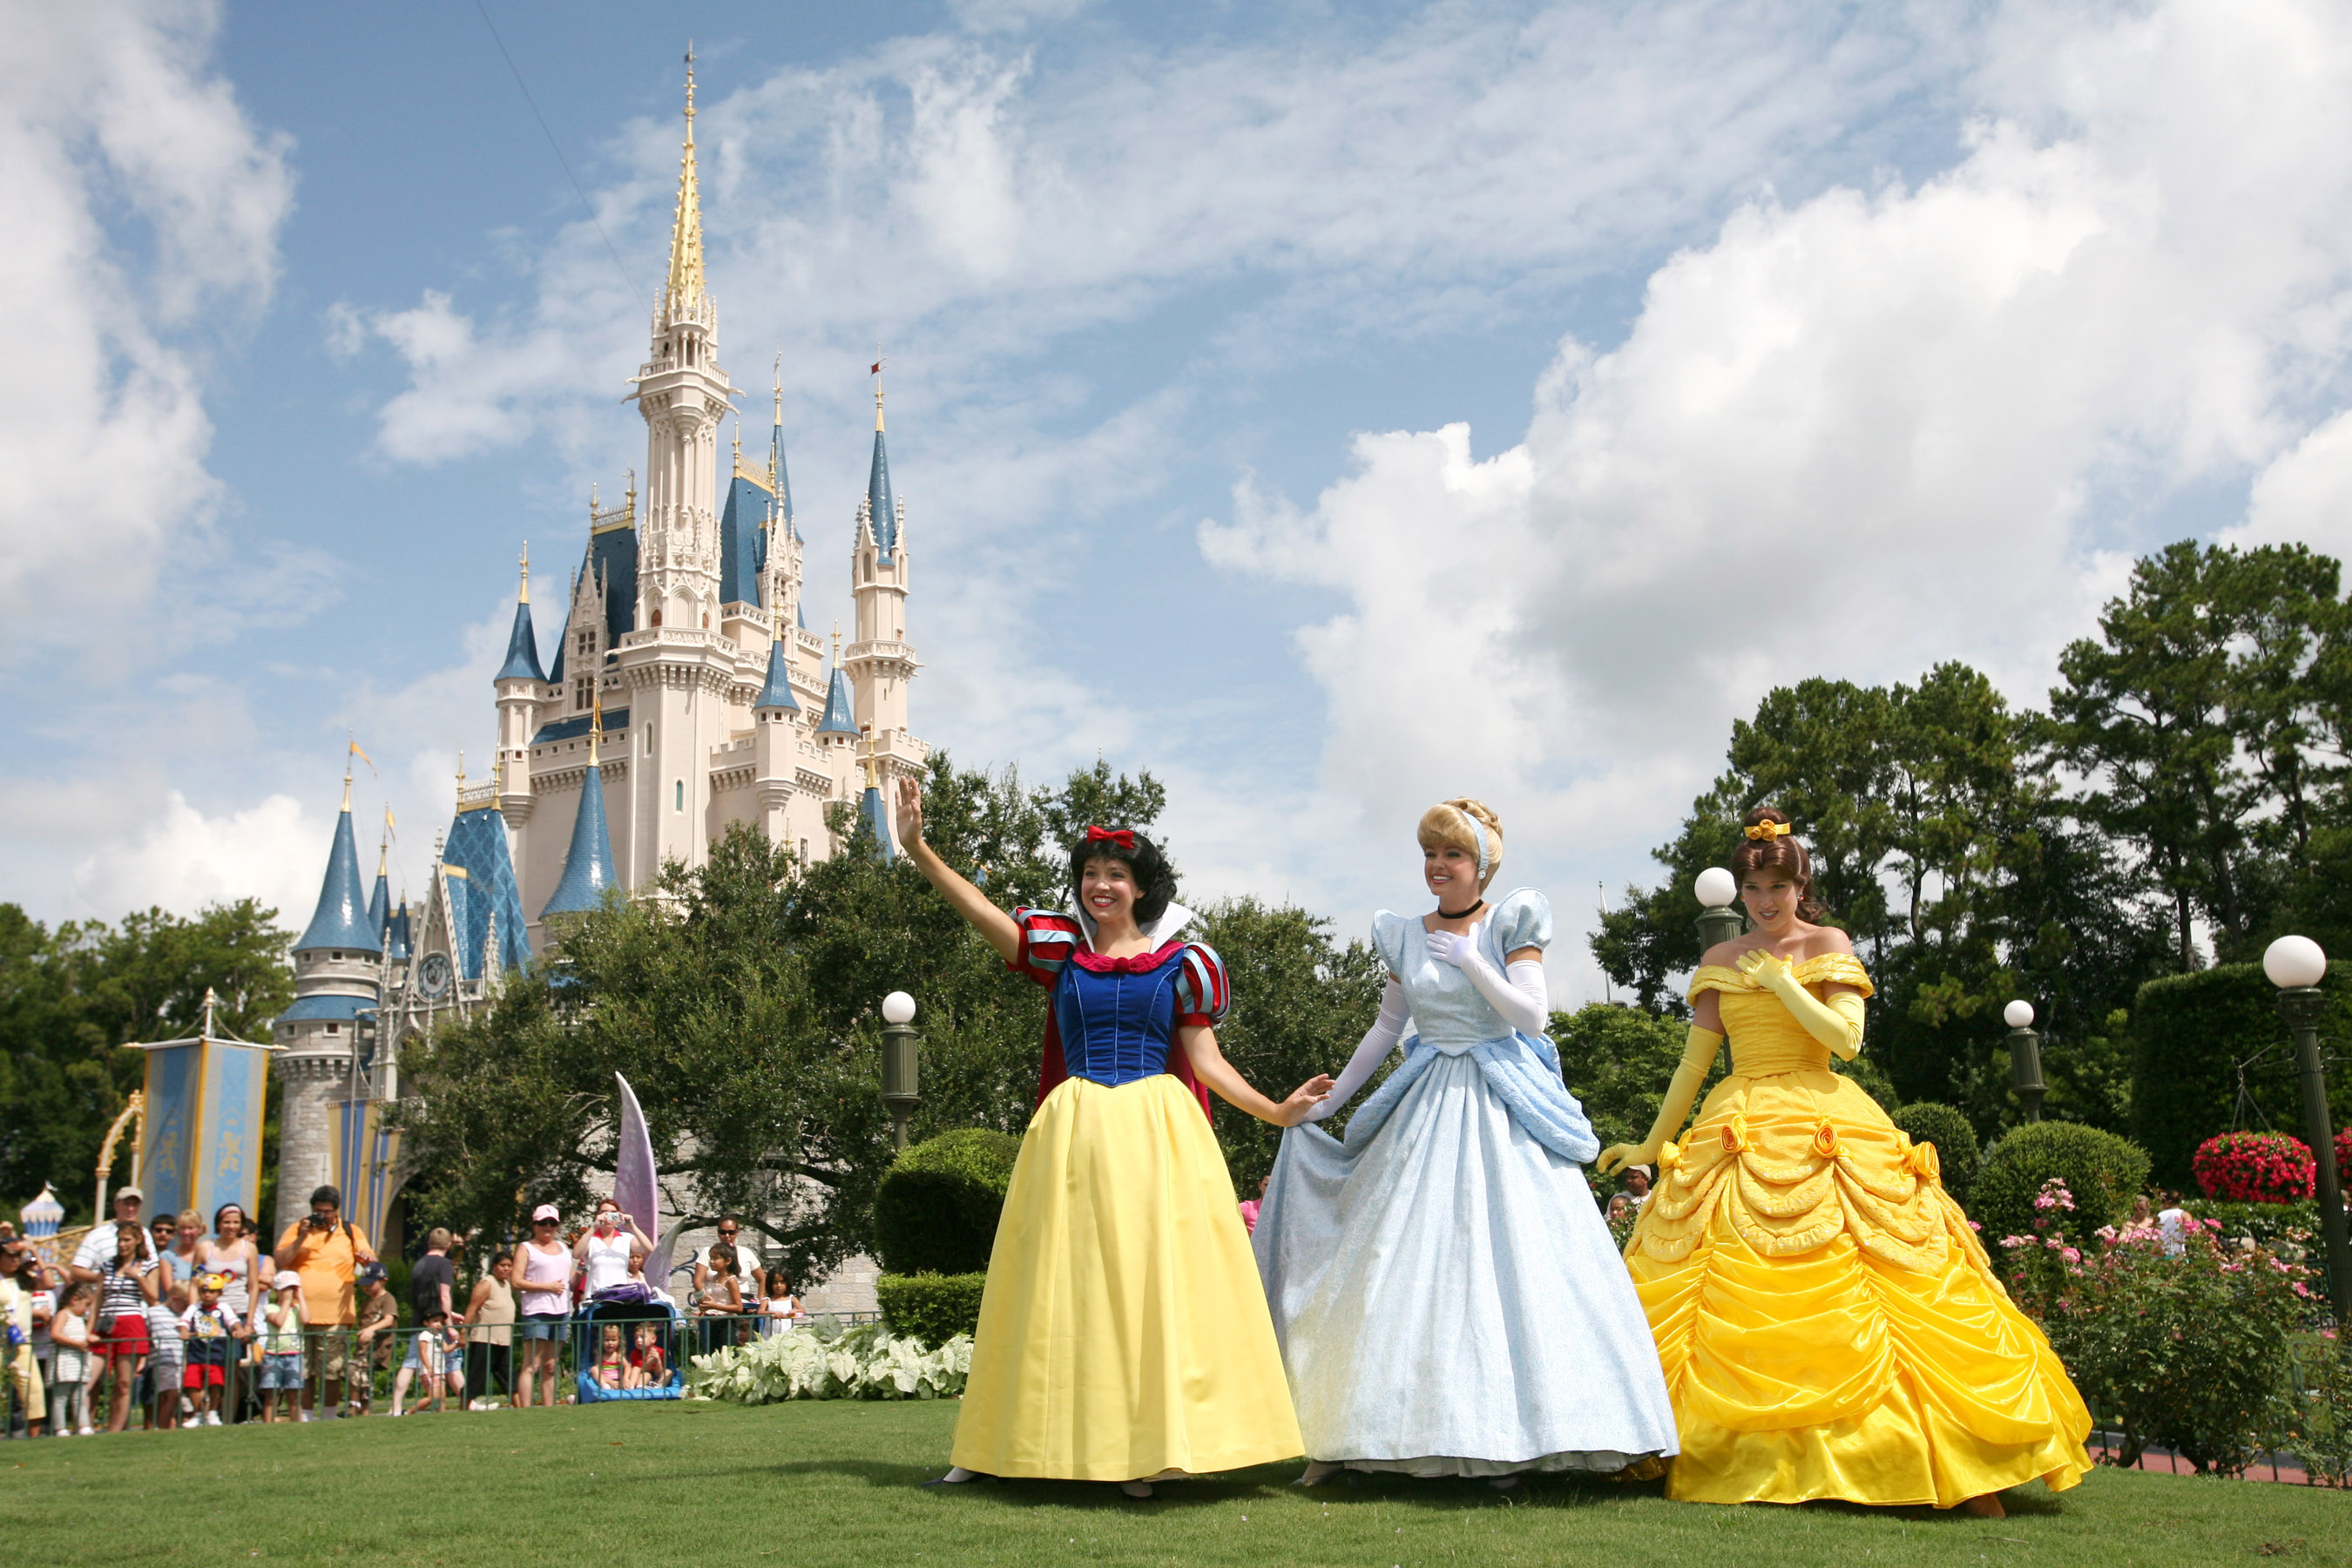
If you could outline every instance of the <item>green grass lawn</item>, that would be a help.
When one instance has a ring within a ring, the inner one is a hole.
[[[1291,1465],[1163,1487],[1159,1500],[1131,1504],[1108,1487],[1036,1482],[923,1490],[916,1485],[943,1469],[954,1405],[830,1402],[750,1408],[708,1404],[660,1404],[226,1428],[0,1447],[0,1536],[14,1561],[44,1565],[395,1563],[430,1568],[638,1568],[649,1564],[873,1565],[1090,1563],[1117,1564],[1607,1564],[1613,1568],[1774,1568],[1788,1565],[2237,1563],[2272,1556],[2311,1564],[2352,1563],[2352,1497],[2304,1488],[2102,1470],[2062,1498],[2032,1486],[2009,1495],[2009,1521],[1830,1506],[1727,1508],[1667,1503],[1656,1487],[1542,1479],[1511,1500],[1475,1483],[1402,1481],[1296,1490]]]

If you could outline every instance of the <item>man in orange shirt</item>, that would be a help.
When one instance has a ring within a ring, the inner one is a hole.
[[[332,1416],[341,1405],[351,1331],[356,1321],[355,1279],[360,1268],[378,1261],[365,1236],[341,1217],[339,1191],[330,1184],[314,1190],[310,1217],[289,1226],[275,1247],[275,1268],[296,1272],[302,1281],[309,1355],[306,1369],[304,1397],[311,1400],[323,1381],[326,1414]]]

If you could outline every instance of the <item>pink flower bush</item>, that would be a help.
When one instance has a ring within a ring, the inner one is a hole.
[[[2308,1145],[2281,1133],[2231,1132],[2207,1140],[2192,1158],[2192,1171],[2208,1197],[2226,1201],[2283,1204],[2313,1197],[2317,1167]]]

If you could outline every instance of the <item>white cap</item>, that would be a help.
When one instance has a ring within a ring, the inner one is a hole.
[[[301,1284],[300,1276],[295,1270],[281,1269],[273,1277],[272,1285],[274,1289],[299,1289]]]

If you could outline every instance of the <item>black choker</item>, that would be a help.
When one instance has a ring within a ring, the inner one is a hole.
[[[1439,919],[1445,921],[1455,921],[1465,919],[1474,914],[1484,906],[1485,901],[1482,898],[1470,906],[1458,911],[1447,911],[1441,905],[1436,913]]]

